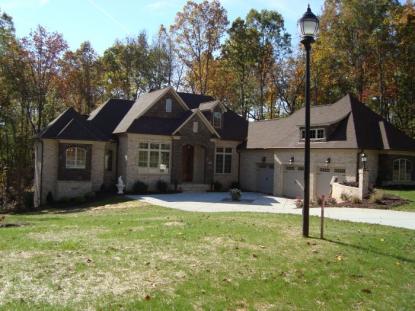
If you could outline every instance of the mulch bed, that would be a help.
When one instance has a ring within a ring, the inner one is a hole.
[[[361,200],[363,201],[360,203],[344,202],[338,203],[335,205],[328,206],[331,207],[343,207],[360,208],[383,209],[391,209],[395,207],[407,204],[411,201],[404,199],[403,199],[399,197],[391,195],[386,195],[383,199],[373,203],[371,201],[370,203],[368,199]]]

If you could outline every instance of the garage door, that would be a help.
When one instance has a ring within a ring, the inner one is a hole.
[[[345,169],[343,168],[334,168],[320,167],[317,172],[316,191],[317,196],[325,195],[326,197],[331,195],[331,188],[330,183],[332,179],[333,175],[338,177],[338,181],[341,182],[345,180]]]
[[[304,166],[285,166],[284,170],[283,185],[283,195],[292,198],[303,198],[304,184]]]
[[[257,191],[263,193],[269,194],[273,194],[274,168],[273,164],[261,164],[258,166],[257,185]]]

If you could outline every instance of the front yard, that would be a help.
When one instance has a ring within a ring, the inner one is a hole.
[[[201,309],[224,310],[373,310],[412,310],[415,303],[415,231],[372,225],[327,220],[326,240],[301,238],[301,217],[292,215],[247,213],[191,213],[157,207],[134,201],[128,201],[82,209],[7,216],[5,222],[24,224],[20,227],[0,227],[0,309],[24,310],[89,309],[110,310],[119,309],[184,310]],[[311,234],[318,236],[318,218],[311,218]]]

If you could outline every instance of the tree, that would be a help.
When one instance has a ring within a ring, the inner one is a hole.
[[[225,33],[228,22],[226,12],[218,0],[209,1],[205,0],[199,4],[189,0],[181,12],[177,13],[174,25],[172,25],[171,30],[175,39],[178,55],[189,71],[189,85],[193,92],[204,94],[208,93],[208,82],[211,76],[211,65],[215,52],[220,48],[220,39]]]
[[[273,92],[272,75],[272,70],[278,70],[278,65],[285,55],[290,52],[290,48],[291,44],[289,35],[285,32],[284,21],[281,15],[277,11],[263,10],[259,11],[252,9],[246,17],[246,21],[248,28],[254,30],[257,36],[258,43],[255,47],[257,47],[255,64],[255,68],[259,92],[258,104],[259,108],[258,119],[264,119],[264,109],[267,105],[265,101],[267,94],[269,99],[274,100]],[[273,102],[269,102],[268,104],[272,115]]]
[[[68,50],[65,54],[62,63],[62,68],[61,91],[67,105],[75,107],[80,113],[89,113],[94,107],[100,103],[103,94],[100,86],[102,71],[101,65],[96,54],[89,41],[81,43],[81,47],[74,52]]]

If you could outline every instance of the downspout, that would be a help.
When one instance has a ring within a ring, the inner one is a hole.
[[[364,151],[364,149],[361,149],[360,152],[358,152],[356,156],[357,156],[356,169],[356,178],[355,178],[357,183],[359,184],[360,180],[359,182],[359,173],[360,157],[361,155]]]

